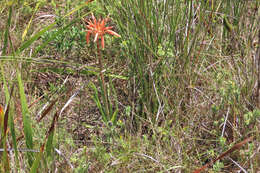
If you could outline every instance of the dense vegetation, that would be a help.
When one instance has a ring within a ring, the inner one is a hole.
[[[56,1],[30,0],[14,1],[2,0],[0,4],[0,104],[0,118],[1,136],[0,153],[1,161],[0,166],[1,172],[176,172],[192,172],[204,166],[206,172],[248,172],[255,173],[260,171],[260,138],[259,134],[260,122],[260,33],[259,29],[260,13],[258,0],[203,0],[199,1],[185,0],[94,0],[82,1],[78,0]]]

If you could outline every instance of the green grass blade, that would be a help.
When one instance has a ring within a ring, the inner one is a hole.
[[[13,116],[14,114],[14,108],[10,103],[10,108],[9,123],[10,131],[12,139],[14,149],[15,157],[15,164],[17,165],[15,165],[18,170],[20,167],[18,157],[18,153],[16,139],[14,124]],[[7,83],[5,77],[3,65],[2,61],[0,64],[0,65],[2,77],[4,87],[4,91],[7,104],[8,102],[12,103],[8,100],[10,100],[10,95],[8,90]]]
[[[116,109],[113,114],[111,118],[111,121],[113,125],[116,125],[116,122],[118,113],[118,109]]]
[[[88,3],[92,2],[89,0],[83,4],[80,5],[66,14],[64,17],[67,17],[78,11],[88,5]]]
[[[46,149],[47,157],[50,157],[52,153],[53,149],[53,143],[54,131],[53,131],[49,134],[48,139],[46,143]]]
[[[30,120],[28,107],[26,97],[24,90],[24,88],[20,71],[17,71],[17,76],[19,92],[20,96],[22,111],[23,122],[25,139],[26,141],[26,145],[28,149],[33,149],[33,138],[32,140],[33,131],[30,122],[31,122]],[[31,152],[27,152],[28,160],[30,166],[32,165],[33,157],[33,153]]]
[[[10,6],[9,10],[9,14],[7,23],[4,36],[4,40],[3,55],[7,54],[6,53],[7,45],[8,44],[9,30],[11,24],[12,10],[12,6]]]
[[[0,65],[2,76],[3,83],[4,87],[4,91],[6,100],[6,102],[8,102],[10,98],[10,95],[8,89],[6,80],[4,76],[5,76],[4,69],[3,65],[4,65],[2,61],[0,64]]]
[[[35,41],[46,32],[55,26],[56,23],[53,23],[47,26],[43,29],[30,38],[29,40],[23,43],[16,53],[16,54],[20,54],[21,52],[27,48]]]
[[[14,111],[14,107],[12,104],[10,108],[9,123],[10,131],[12,139],[13,149],[14,147],[15,159],[15,166],[16,170],[19,170],[20,168],[18,156],[18,151],[17,149],[16,136],[14,122],[14,117],[13,119]]]
[[[52,123],[47,133],[46,138],[47,139],[46,146],[47,157],[50,156],[51,156],[51,154],[53,147],[53,141],[55,126],[58,120],[59,116],[58,112],[56,112],[53,118]],[[69,101],[71,98],[68,100]]]
[[[23,42],[25,38],[31,25],[33,18],[38,10],[39,8],[40,3],[41,5],[41,1],[37,3],[34,11],[27,26],[26,27],[22,35],[22,40]]]
[[[0,112],[1,116],[1,149],[3,145],[3,149],[4,147],[3,157],[4,171],[6,172],[10,172],[10,164],[7,148],[7,141],[8,137],[7,139],[8,132],[7,134],[8,126],[9,113],[10,105],[10,98],[7,102],[7,106],[5,107],[7,107],[5,112],[4,114],[1,106],[1,110]],[[13,87],[11,93],[12,96],[13,91]],[[9,96],[9,91],[8,94]]]
[[[4,124],[2,133],[1,137],[2,135],[2,143],[4,147],[3,158],[4,168],[5,172],[8,172],[6,173],[10,172],[10,163],[8,154],[7,149],[7,134],[8,122],[9,112],[10,104],[8,101],[6,112],[4,114]]]
[[[37,173],[38,172],[38,168],[42,157],[43,155],[44,145],[42,145],[39,153],[37,153],[36,159],[34,161],[31,167],[30,172],[31,173]]]

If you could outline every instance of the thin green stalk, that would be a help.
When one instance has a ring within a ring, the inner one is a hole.
[[[18,69],[17,71],[17,76],[19,92],[20,96],[22,111],[23,122],[25,139],[26,141],[26,147],[29,149],[33,149],[33,132],[31,124],[27,102],[26,96],[25,94],[24,87],[21,75],[21,73]],[[27,153],[29,165],[32,166],[33,161],[34,157],[34,154],[29,152]]]
[[[12,12],[12,6],[10,6],[9,11],[9,15],[5,31],[4,38],[4,44],[3,51],[3,55],[6,55],[7,46],[9,33],[9,29],[11,24]]]
[[[109,114],[108,99],[107,91],[106,89],[104,77],[103,73],[103,69],[102,56],[100,50],[100,46],[98,41],[97,44],[97,50],[98,58],[99,62],[100,74],[102,85],[104,91],[105,99],[105,104],[107,117]]]

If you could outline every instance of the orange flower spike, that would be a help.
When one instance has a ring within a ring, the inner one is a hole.
[[[86,39],[87,44],[89,43],[89,39],[92,34],[94,35],[94,42],[98,41],[99,37],[101,40],[101,45],[104,50],[105,44],[104,34],[105,35],[107,33],[114,36],[118,37],[122,37],[120,35],[110,29],[114,28],[111,26],[105,27],[106,23],[108,20],[108,18],[101,20],[102,19],[97,20],[92,13],[92,20],[90,19],[87,21],[86,21],[88,25],[85,27],[87,28]]]

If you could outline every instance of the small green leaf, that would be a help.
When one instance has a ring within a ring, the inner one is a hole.
[[[224,20],[223,23],[226,29],[230,32],[234,31],[233,30],[233,27],[229,22],[226,16],[224,16]]]

